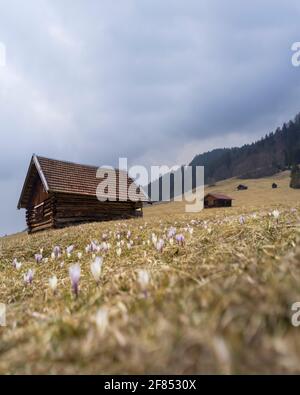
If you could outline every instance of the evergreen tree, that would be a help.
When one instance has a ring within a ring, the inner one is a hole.
[[[300,169],[299,165],[294,165],[291,171],[291,178],[290,187],[296,189],[300,189]]]

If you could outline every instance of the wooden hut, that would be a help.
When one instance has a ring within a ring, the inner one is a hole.
[[[204,208],[223,207],[231,207],[233,198],[230,197],[223,194],[215,193],[208,193],[204,198]]]
[[[143,215],[143,203],[148,200],[141,188],[136,185],[126,172],[119,170],[105,169],[100,179],[97,167],[78,164],[50,159],[33,155],[31,160],[18,205],[18,209],[26,209],[26,220],[29,233],[51,228],[58,228],[81,223],[139,217]],[[99,186],[100,182],[105,182],[104,194],[99,198]]]
[[[240,183],[237,187],[238,192],[239,191],[244,190],[248,190],[248,186],[241,184]]]

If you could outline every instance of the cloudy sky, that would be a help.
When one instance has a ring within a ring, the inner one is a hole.
[[[298,0],[280,1],[196,0],[0,0],[0,41],[6,47],[6,67],[0,67],[0,122],[1,144],[0,167],[0,235],[24,229],[24,212],[15,209],[30,158],[33,153],[56,158],[98,165],[116,165],[119,157],[128,157],[131,164],[163,164],[172,165],[190,162],[194,155],[216,147],[235,146],[252,141],[277,127],[300,111],[300,69],[291,66],[291,44],[299,39],[300,4]]]

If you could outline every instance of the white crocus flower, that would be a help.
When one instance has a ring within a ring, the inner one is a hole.
[[[103,241],[100,247],[101,251],[106,252],[104,253],[108,252],[109,247],[108,243],[104,241],[104,243]]]
[[[138,282],[142,291],[145,293],[147,292],[147,290],[150,280],[150,276],[147,270],[142,269],[138,271]]]
[[[91,266],[91,272],[96,282],[99,283],[99,282],[101,275],[102,270],[103,258],[101,257],[96,257],[94,261],[92,261]]]
[[[158,239],[157,237],[153,232],[151,238],[153,244],[155,245],[153,246],[156,246]]]
[[[100,335],[104,335],[109,325],[109,313],[107,308],[103,307],[102,306],[97,312],[95,316],[95,322]]]
[[[280,212],[278,210],[274,210],[272,213],[273,217],[276,219],[278,219],[280,215]]]
[[[50,278],[49,279],[49,286],[51,290],[55,293],[57,289],[58,281],[57,277],[55,275]]]
[[[72,246],[67,247],[66,251],[68,258],[70,258],[72,253],[73,253],[75,247],[73,246],[75,245],[70,245]]]

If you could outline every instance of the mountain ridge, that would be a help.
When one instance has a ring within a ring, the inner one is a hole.
[[[244,179],[255,179],[269,177],[281,171],[288,170],[292,168],[295,164],[300,164],[300,112],[294,119],[284,124],[274,132],[267,134],[259,140],[250,144],[246,144],[241,147],[225,148],[218,148],[195,156],[188,166],[193,166],[192,187],[193,189],[197,187],[195,167],[199,166],[204,166],[204,183],[207,185],[213,184],[218,181],[229,179],[234,177]],[[162,183],[165,177],[170,177],[170,198],[174,199],[174,173],[167,173],[151,184],[148,185],[148,195],[152,200],[151,191],[158,187],[160,191],[159,199],[152,199],[155,201],[162,201]],[[184,166],[179,170],[182,174],[182,191],[184,191]]]
[[[205,179],[206,183],[212,183],[221,180],[233,177],[248,178],[259,178],[269,176],[283,170],[289,169],[294,165],[300,163],[300,113],[294,119],[284,124],[281,128],[277,128],[276,131],[268,134],[259,140],[250,144],[246,144],[241,147],[225,148],[220,148],[201,154],[195,156],[189,165],[192,166],[205,166]]]

